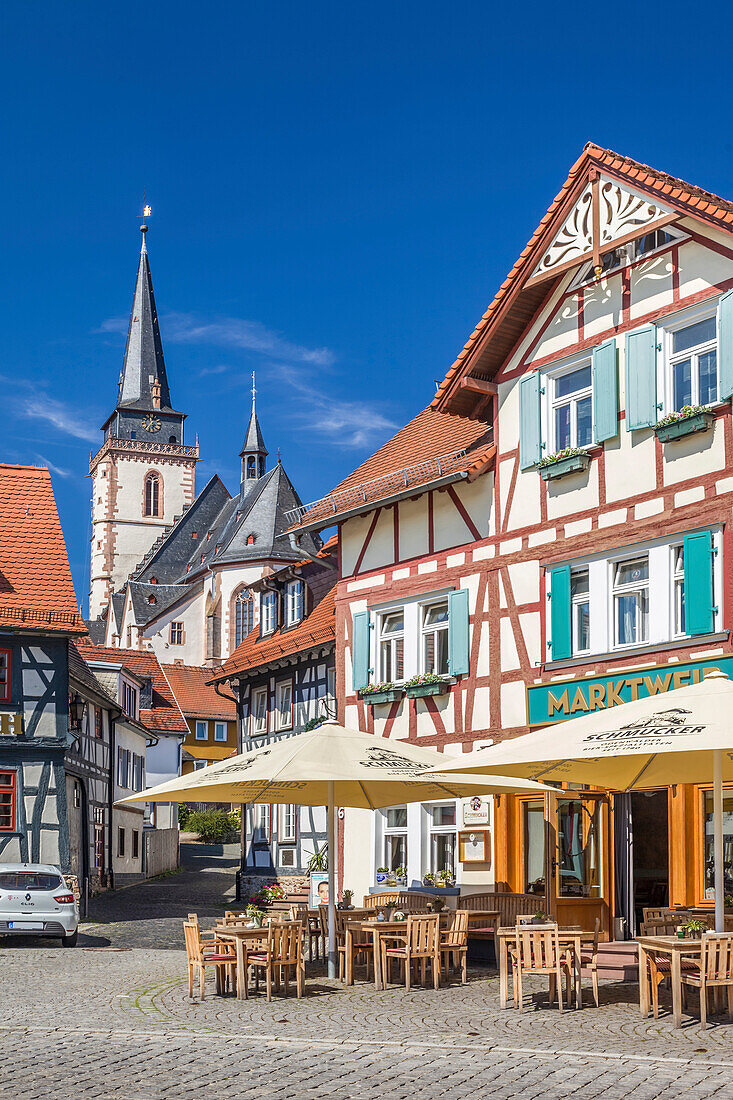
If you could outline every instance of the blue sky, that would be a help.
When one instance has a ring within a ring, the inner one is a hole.
[[[234,489],[252,368],[257,369],[258,407],[267,444],[284,462],[303,499],[319,497],[424,406],[589,139],[733,197],[729,59],[731,16],[722,9],[699,25],[682,4],[618,6],[460,3],[235,3],[38,3],[3,7],[0,52],[4,169],[0,178],[5,262],[0,270],[2,323],[2,461],[50,464],[78,594],[87,598],[89,522],[88,455],[101,442],[99,427],[113,406],[136,270],[143,191],[154,208],[148,242],[173,404],[188,413],[187,438],[200,437],[199,488],[215,470]]]

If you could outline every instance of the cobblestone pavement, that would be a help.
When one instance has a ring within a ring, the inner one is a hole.
[[[639,1019],[637,986],[605,984],[601,986],[602,1007],[562,1013],[548,1005],[545,983],[530,985],[524,1012],[498,1010],[498,981],[493,971],[472,970],[467,988],[455,983],[438,991],[392,988],[379,994],[363,980],[348,991],[325,977],[322,967],[309,968],[306,998],[275,998],[269,1006],[261,994],[245,1002],[213,996],[213,978],[203,1004],[188,1001],[180,918],[194,909],[206,925],[231,903],[234,872],[221,859],[215,869],[203,870],[189,859],[182,874],[125,890],[98,901],[75,950],[62,949],[53,942],[3,942],[0,990],[0,1097],[26,1098],[164,1100],[182,1097],[310,1097],[449,1100],[476,1095],[501,1098],[622,1098],[679,1100],[733,1099],[733,1026],[717,1018],[706,1033],[691,1016],[677,1032],[671,1027],[667,1001],[659,1021]]]

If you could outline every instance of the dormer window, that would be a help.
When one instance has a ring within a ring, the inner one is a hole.
[[[137,718],[138,697],[138,693],[137,689],[123,679],[121,687],[121,705],[125,714],[133,718]]]
[[[263,594],[261,598],[261,635],[272,633],[277,629],[278,621],[278,593],[270,591]]]
[[[155,595],[151,594],[148,597],[148,602],[150,605],[154,605],[157,603],[157,599]]]
[[[254,545],[255,541],[255,535],[251,533],[247,536],[247,537],[246,541],[247,545]]]
[[[304,609],[304,582],[300,579],[291,580],[287,585],[285,595],[285,617],[286,625],[290,626],[299,622],[303,619]]]

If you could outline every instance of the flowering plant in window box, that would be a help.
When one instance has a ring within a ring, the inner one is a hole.
[[[403,688],[397,686],[391,682],[384,682],[375,684],[368,684],[363,687],[360,692],[361,696],[368,705],[374,705],[382,703],[392,702],[400,699],[403,694]]]
[[[681,410],[673,412],[662,418],[655,424],[654,429],[657,436],[662,442],[668,442],[695,433],[708,430],[714,419],[714,414],[710,408],[698,405],[685,405]]]
[[[413,677],[405,683],[405,692],[408,697],[415,698],[445,694],[449,690],[450,682],[445,676],[433,673],[425,673]]]
[[[564,476],[569,473],[587,470],[592,458],[585,448],[567,447],[552,454],[544,456],[537,464],[541,477],[546,481]]]

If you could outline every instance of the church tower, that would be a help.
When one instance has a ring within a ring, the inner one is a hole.
[[[97,618],[155,541],[194,498],[194,478],[199,446],[184,445],[184,414],[172,408],[146,245],[147,225],[143,224],[141,250],[122,370],[115,408],[102,427],[104,440],[97,454],[91,458],[92,500],[91,579],[89,610],[90,619]]]
[[[264,476],[266,469],[266,459],[269,453],[266,447],[256,412],[255,403],[255,375],[253,371],[252,376],[252,407],[251,414],[243,445],[240,452],[241,464],[241,473],[240,494],[243,499],[255,483]]]

